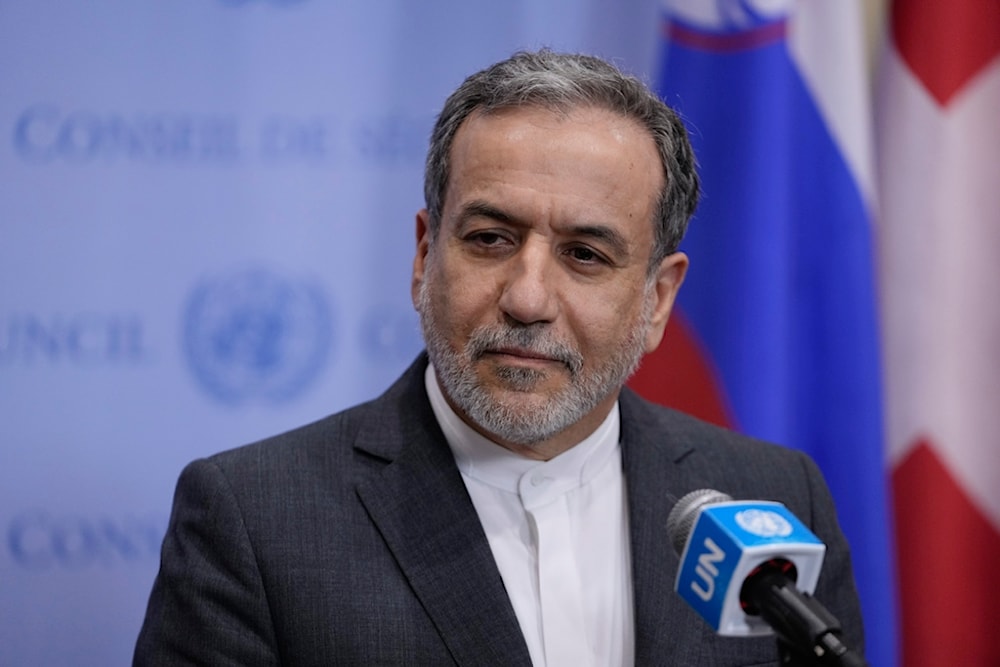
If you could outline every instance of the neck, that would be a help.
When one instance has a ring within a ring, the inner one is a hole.
[[[618,391],[608,397],[582,418],[549,438],[528,444],[513,442],[487,430],[469,418],[451,399],[446,393],[442,392],[447,403],[459,418],[474,430],[493,442],[516,454],[532,460],[547,461],[567,451],[581,442],[596,431],[608,416],[618,397]]]

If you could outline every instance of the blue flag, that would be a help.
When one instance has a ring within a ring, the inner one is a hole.
[[[861,179],[866,123],[851,125],[829,105],[841,96],[816,78],[853,62],[859,65],[853,85],[865,93],[861,54],[847,56],[836,48],[861,47],[861,23],[823,17],[825,35],[847,25],[857,32],[846,40],[831,39],[818,55],[830,59],[831,69],[810,61],[809,49],[798,49],[795,32],[818,24],[805,5],[826,4],[825,13],[841,11],[860,18],[855,2],[805,3],[755,11],[752,2],[687,2],[668,13],[659,92],[686,119],[700,163],[704,197],[682,247],[692,264],[678,303],[682,315],[714,370],[734,427],[754,436],[804,450],[820,464],[837,504],[841,524],[849,541],[866,624],[866,653],[873,666],[893,666],[896,652],[894,585],[881,410],[881,389],[870,208]]]

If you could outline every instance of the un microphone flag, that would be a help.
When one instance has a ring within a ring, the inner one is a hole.
[[[814,591],[820,574],[826,547],[809,529],[782,504],[769,501],[736,501],[718,502],[713,499],[710,505],[694,509],[698,514],[684,546],[675,586],[676,591],[718,634],[726,636],[764,636],[774,634],[773,628],[760,616],[748,614],[741,603],[741,593],[744,584],[755,570],[776,559],[792,564],[790,571],[798,589],[810,594]],[[668,529],[675,544],[689,532],[682,527],[675,530]]]

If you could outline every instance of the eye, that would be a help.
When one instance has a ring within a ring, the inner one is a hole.
[[[586,246],[573,246],[566,251],[567,255],[577,262],[585,264],[604,264],[608,263],[605,257],[590,247]]]
[[[506,241],[505,238],[498,233],[493,231],[486,230],[471,234],[469,239],[484,246],[496,246]]]
[[[492,229],[482,229],[470,232],[462,237],[462,241],[470,252],[490,256],[509,253],[515,247],[515,240],[502,230]]]

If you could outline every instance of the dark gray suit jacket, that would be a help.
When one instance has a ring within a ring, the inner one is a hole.
[[[136,665],[530,665],[528,652],[482,527],[428,401],[423,380],[427,359],[424,355],[380,398],[269,440],[191,463],[180,477],[157,576],[135,654]],[[621,395],[622,441],[628,498],[635,610],[636,664],[684,666],[777,665],[775,639],[718,638],[672,590],[678,559],[666,535],[665,520],[675,500],[693,489],[715,488],[738,498],[771,499],[783,502],[829,546],[816,597],[844,624],[848,639],[860,651],[861,622],[846,542],[837,525],[831,498],[816,466],[801,453],[752,440],[649,403],[627,390]]]

